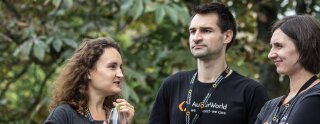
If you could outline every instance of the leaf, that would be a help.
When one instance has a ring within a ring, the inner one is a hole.
[[[165,11],[163,7],[161,6],[156,10],[155,14],[156,18],[156,23],[159,24],[162,22],[165,15]]]
[[[132,9],[133,1],[135,0],[127,0],[129,1],[125,1],[122,5],[121,3],[121,15],[125,15],[124,14],[131,11]]]
[[[185,26],[187,26],[190,20],[190,16],[188,12],[188,9],[182,6],[179,6],[175,4],[172,5],[174,9],[178,11],[179,15],[179,18],[178,19],[181,24]]]
[[[53,5],[57,8],[58,6],[59,8],[59,6],[62,1],[63,0],[52,0]]]
[[[69,46],[73,48],[77,48],[77,44],[78,46],[77,42],[71,39],[63,39],[64,43]]]
[[[71,8],[73,4],[73,0],[64,0],[64,7],[65,5],[66,9],[70,9]]]
[[[51,44],[54,40],[54,38],[52,37],[50,37],[46,39],[46,44]]]
[[[133,99],[136,103],[140,103],[138,102],[140,101],[138,96],[136,92],[135,92],[133,88],[128,86],[127,83],[123,83],[122,88],[122,94],[125,99],[129,99],[129,97]],[[139,84],[137,82],[134,83]]]
[[[17,48],[13,54],[15,56],[21,55],[22,57],[22,59],[28,59],[30,54],[30,53],[33,43],[31,40],[28,40],[26,41],[21,45]]]
[[[135,0],[134,4],[133,5],[133,6],[131,13],[132,17],[133,15],[133,20],[139,19],[137,18],[140,17],[143,13],[144,8],[143,4],[143,0]]]
[[[61,40],[59,39],[55,39],[53,43],[52,44],[53,48],[57,51],[55,52],[60,52],[62,45],[63,44]]]
[[[179,14],[175,13],[179,10],[176,10],[170,6],[168,5],[166,6],[165,7],[166,13],[167,13],[173,23],[176,24],[178,23],[178,16],[177,15]]]
[[[37,58],[42,61],[43,60],[45,55],[45,51],[47,48],[47,44],[46,44],[42,41],[38,39],[37,38],[34,42],[33,53],[35,56]]]
[[[154,11],[159,7],[159,3],[155,2],[145,2],[146,6],[145,7],[145,13],[153,12]]]

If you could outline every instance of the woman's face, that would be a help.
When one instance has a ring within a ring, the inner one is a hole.
[[[303,69],[300,63],[298,63],[299,55],[299,54],[291,38],[286,35],[282,30],[278,28],[278,29],[275,30],[271,38],[270,45],[271,43],[271,49],[268,55],[268,58],[274,61],[276,67],[279,74],[289,75],[293,74],[298,71],[302,69]]]
[[[120,93],[121,89],[121,83],[124,76],[122,72],[122,61],[120,53],[114,48],[105,48],[103,53],[97,61],[94,69],[90,70],[89,75],[89,79],[92,79],[89,83],[89,92],[94,92],[101,95],[107,96],[114,95]]]

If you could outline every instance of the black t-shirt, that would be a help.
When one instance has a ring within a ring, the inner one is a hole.
[[[65,104],[61,104],[58,106],[53,110],[45,121],[44,124],[103,124],[103,121],[89,121],[89,119],[84,116],[83,116],[79,114],[68,104],[64,103]]]
[[[205,124],[209,123],[222,124],[253,124],[261,108],[268,99],[265,88],[260,84],[255,81],[240,75],[234,71],[230,75],[220,82],[214,93],[211,96],[204,108],[201,115],[197,121],[197,124]],[[167,78],[164,82],[160,88],[153,107],[149,120],[149,124],[182,124],[186,122],[185,103],[187,95],[187,91],[192,77],[195,72],[195,70],[191,71],[185,72],[180,72]],[[197,80],[195,80],[192,96],[191,103],[192,106],[191,111],[196,109],[204,98],[213,84],[202,83]],[[191,112],[191,121],[194,116],[194,112]]]
[[[297,96],[289,102],[289,106],[293,104],[293,107],[289,107],[287,111],[283,112],[283,116],[280,120],[279,124],[320,124],[320,116],[319,118],[320,112],[320,106],[319,108],[320,102],[320,84],[318,84],[313,87],[302,93]],[[274,115],[276,106],[280,103],[281,99],[285,96],[281,96],[281,97],[276,98],[269,101],[264,105],[259,114],[255,124],[263,124],[267,122],[269,124],[273,124],[272,119]],[[283,104],[280,108],[281,108],[285,107],[284,106]]]

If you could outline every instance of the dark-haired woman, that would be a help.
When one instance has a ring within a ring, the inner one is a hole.
[[[307,15],[297,15],[295,16],[286,17],[276,22],[272,30],[273,34],[271,40],[271,49],[269,53],[268,58],[274,61],[278,73],[289,77],[289,87],[290,89],[288,94],[274,99],[267,102],[261,110],[256,121],[256,124],[320,124],[320,86],[318,76],[320,69],[320,24],[314,17]]]

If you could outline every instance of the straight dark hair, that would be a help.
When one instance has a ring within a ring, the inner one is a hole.
[[[226,6],[221,3],[217,2],[212,2],[214,3],[209,3],[200,5],[195,7],[193,10],[193,17],[197,14],[202,14],[215,13],[217,14],[219,18],[218,19],[218,25],[220,29],[223,33],[228,30],[232,30],[233,34],[233,36],[231,42],[227,44],[226,50],[228,50],[228,49],[235,40],[236,34],[237,34],[236,23],[235,19],[230,11]]]
[[[297,15],[293,16],[289,16],[282,19],[278,21],[273,25],[272,32],[280,28],[280,30],[284,32],[287,36],[291,38],[300,56],[298,62],[308,71],[314,74],[318,74],[320,70],[320,23],[313,17],[309,15]]]

